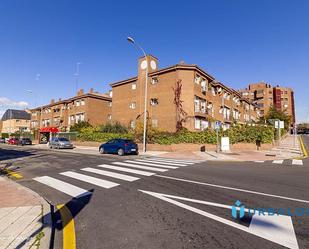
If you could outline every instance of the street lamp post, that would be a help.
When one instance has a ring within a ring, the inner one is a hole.
[[[144,114],[143,131],[143,151],[145,154],[146,150],[146,140],[147,122],[147,99],[148,81],[148,61],[147,56],[143,48],[137,43],[135,41],[132,37],[127,37],[127,40],[138,47],[142,52],[145,58],[147,64],[146,69],[145,86],[145,90],[144,107]]]

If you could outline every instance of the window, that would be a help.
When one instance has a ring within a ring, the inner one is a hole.
[[[153,107],[154,106],[158,105],[158,99],[156,98],[151,98],[150,103]]]
[[[209,122],[206,120],[201,120],[201,130],[204,130],[208,128],[209,126]]]
[[[151,80],[151,84],[154,85],[158,83],[158,78],[157,77],[153,77]]]
[[[76,106],[80,106],[80,101],[76,101],[75,104]]]
[[[194,104],[195,112],[199,112],[200,110],[200,101],[198,97],[196,96],[195,95]]]
[[[76,114],[76,121],[75,119],[76,123],[86,120],[85,119],[84,113],[78,113],[80,114]]]
[[[286,91],[283,93],[288,94],[288,92]]]
[[[195,118],[194,122],[195,121],[194,127],[196,128],[194,129],[198,129],[198,131],[201,127],[201,123],[199,119]]]
[[[154,128],[158,127],[158,120],[156,119],[152,119],[152,127]]]
[[[108,114],[107,119],[110,120],[112,119],[112,115],[110,114]]]
[[[112,107],[112,102],[110,102],[112,101],[108,102],[108,106],[111,107]]]
[[[136,109],[136,102],[131,102],[129,106],[130,109]]]
[[[200,84],[201,78],[197,73],[195,76],[195,82],[196,84]]]
[[[269,91],[269,94],[273,94],[273,92],[271,91]]]
[[[131,120],[133,121],[130,121],[130,127],[131,129],[135,129],[135,121]]]
[[[133,91],[134,90],[136,89],[136,83],[132,83],[131,87]]]
[[[207,90],[207,84],[206,80],[203,80],[201,83],[201,88],[202,92],[206,92]]]
[[[17,123],[21,121],[17,119],[16,122]]]
[[[213,96],[216,96],[216,91],[214,87],[212,87],[211,90]]]
[[[85,100],[83,98],[80,102],[82,106],[85,105]]]
[[[206,113],[206,106],[207,104],[205,100],[201,100],[201,111],[202,113]]]

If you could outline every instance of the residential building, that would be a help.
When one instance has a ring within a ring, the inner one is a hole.
[[[7,110],[6,110],[2,117],[1,121],[2,124],[1,133],[14,133],[18,132],[19,133],[30,132],[30,124],[31,116],[29,112],[24,110],[19,110],[9,109]]]
[[[258,82],[260,83],[249,84],[248,88],[238,91],[241,93],[243,98],[246,98],[252,101],[260,108],[260,113],[262,117],[267,114],[269,110],[272,106],[278,110],[282,111],[287,115],[291,117],[291,125],[295,124],[295,114],[294,95],[294,91],[290,88],[283,87],[277,86],[273,87],[272,85],[262,82]]]
[[[37,130],[48,127],[53,127],[57,128],[61,131],[69,131],[71,126],[81,121],[86,121],[93,125],[97,125],[105,123],[111,120],[111,112],[112,114],[111,105],[111,97],[105,94],[101,94],[90,89],[89,93],[84,93],[83,89],[78,91],[77,96],[64,100],[60,99],[56,102],[53,98],[50,103],[50,104],[35,108],[31,110],[31,130]]]
[[[184,119],[183,126],[191,131],[214,127],[214,121],[221,121],[224,128],[229,128],[234,122],[245,123],[257,120],[257,110],[249,100],[241,98],[241,94],[234,90],[215,80],[215,78],[196,65],[186,64],[182,62],[173,66],[167,67],[162,69],[158,69],[158,59],[151,55],[147,55],[147,62],[144,57],[138,59],[138,72],[137,76],[110,84],[112,88],[111,94],[113,98],[112,115],[112,119],[132,128],[135,128],[137,122],[142,122],[144,113],[144,107],[146,67],[148,67],[148,74],[147,115],[153,127],[172,132],[176,131],[176,125],[180,119]],[[244,108],[248,105],[248,111]]]

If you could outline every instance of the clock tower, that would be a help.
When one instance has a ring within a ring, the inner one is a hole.
[[[145,76],[146,69],[148,66],[148,73],[150,73],[154,71],[158,70],[158,59],[155,57],[151,55],[146,55],[147,59],[147,61],[144,56],[139,58],[138,63],[138,76],[139,78],[142,77],[144,78]]]

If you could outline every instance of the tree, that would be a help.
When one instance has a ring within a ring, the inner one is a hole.
[[[264,119],[268,124],[272,124],[273,126],[272,120],[279,120],[284,121],[285,127],[286,130],[290,129],[289,128],[291,117],[287,115],[282,111],[278,110],[274,107],[271,107],[268,112],[265,116]]]
[[[91,127],[93,126],[88,122],[86,121],[79,121],[79,122],[70,127],[70,131],[73,132],[79,132],[82,130],[80,129]]]
[[[176,83],[175,88],[173,88],[174,94],[174,103],[176,106],[176,132],[178,132],[182,130],[183,128],[183,123],[185,122],[187,114],[184,110],[183,107],[183,100],[181,100],[182,85],[181,81],[183,80],[179,79]]]

